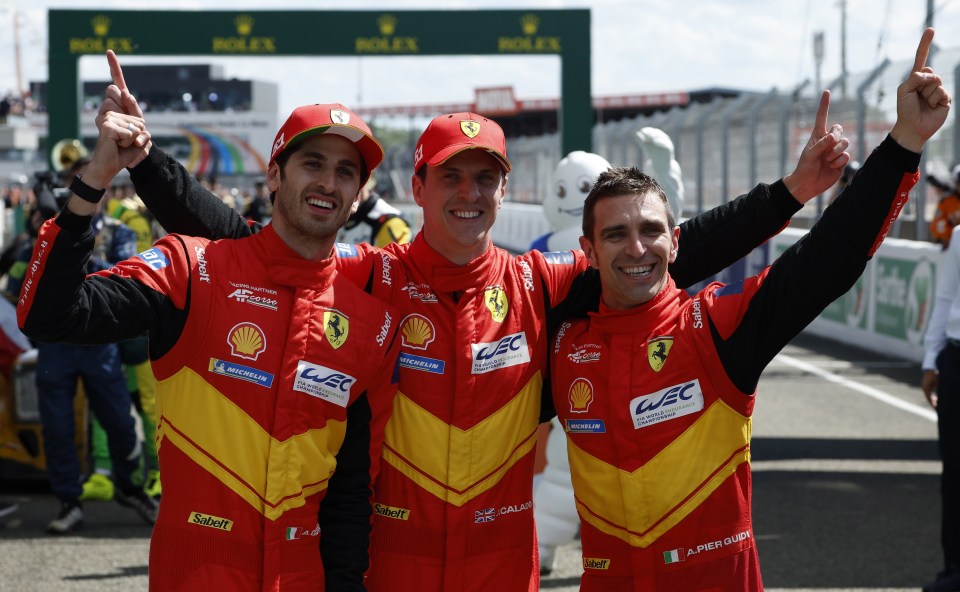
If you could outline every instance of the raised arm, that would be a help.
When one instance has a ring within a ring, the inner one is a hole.
[[[178,162],[155,146],[146,143],[141,153],[124,165],[130,168],[130,177],[138,194],[158,222],[167,232],[212,238],[237,237],[246,236],[259,229],[259,224],[251,228],[241,216],[215,195],[207,190]],[[111,117],[120,114],[138,117],[143,122],[143,114],[136,99],[127,88],[119,61],[114,53],[108,49],[107,54],[113,83],[107,87],[105,100],[98,113],[97,124],[99,129]]]
[[[850,157],[846,151],[849,145],[839,125],[834,125],[828,134],[825,117],[818,117],[794,171],[772,185],[760,184],[748,193],[729,203],[717,207],[681,224],[680,245],[677,259],[671,266],[671,274],[678,286],[684,288],[710,277],[748,254],[784,228],[792,217],[806,202],[835,184]],[[821,98],[819,113],[825,114],[824,106],[829,103],[829,94]]]
[[[168,291],[161,290],[163,282],[142,256],[122,261],[109,270],[86,276],[86,264],[92,254],[95,239],[91,226],[92,217],[98,207],[97,199],[115,174],[143,148],[136,143],[144,134],[137,117],[113,113],[105,119],[94,155],[80,182],[70,185],[74,193],[58,217],[44,224],[37,239],[18,302],[18,322],[25,334],[40,341],[79,343],[107,343],[150,333],[152,347],[162,348],[182,326],[184,297],[176,304]],[[185,260],[181,252],[168,248],[164,257],[172,262]],[[173,277],[169,270],[164,277]]]
[[[733,381],[743,392],[752,392],[763,369],[782,348],[830,303],[848,291],[860,276],[907,200],[909,191],[919,178],[919,152],[927,141],[942,125],[949,111],[951,99],[938,76],[924,65],[934,31],[928,28],[921,39],[913,72],[898,88],[898,118],[889,135],[872,153],[851,183],[810,231],[763,272],[739,285],[718,291],[715,297],[718,304],[724,301],[722,294],[740,290],[751,297],[738,300],[743,308],[730,311],[726,318],[711,319],[718,348]],[[825,122],[828,104],[821,103],[821,114]],[[728,299],[736,308],[738,299]],[[734,323],[726,319],[739,319]]]

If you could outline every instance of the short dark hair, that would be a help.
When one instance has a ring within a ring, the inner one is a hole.
[[[613,167],[599,175],[585,201],[583,211],[582,230],[583,236],[592,241],[595,222],[594,210],[597,202],[605,198],[627,195],[645,196],[650,194],[657,195],[666,207],[668,225],[671,230],[676,225],[675,217],[665,192],[656,180],[635,167]]]

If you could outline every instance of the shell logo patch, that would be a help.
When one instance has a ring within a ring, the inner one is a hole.
[[[480,132],[480,123],[476,121],[468,120],[460,121],[460,128],[463,134],[472,139],[476,137]]]
[[[503,289],[499,286],[492,286],[487,288],[484,293],[484,302],[486,306],[491,313],[493,320],[498,323],[502,322],[505,318],[509,307],[507,298]]]
[[[651,368],[656,372],[660,372],[666,361],[673,344],[673,337],[659,337],[647,343],[648,362]]]
[[[577,378],[571,385],[568,394],[568,399],[570,403],[570,411],[573,413],[586,413],[594,398],[594,393],[592,385],[587,379],[581,378]]]
[[[339,349],[347,340],[349,333],[349,321],[348,317],[339,311],[334,309],[327,309],[323,314],[324,333],[328,341],[334,349]]]
[[[434,340],[436,336],[436,331],[431,321],[422,315],[416,314],[412,314],[404,319],[401,331],[401,345],[412,349],[425,350]]]
[[[231,354],[237,357],[253,360],[257,360],[258,356],[266,349],[266,339],[263,331],[256,324],[248,322],[241,322],[234,326],[229,332],[227,341],[231,349]]]

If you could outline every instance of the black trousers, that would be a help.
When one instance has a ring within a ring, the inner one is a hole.
[[[937,358],[937,366],[939,373],[937,414],[938,418],[939,448],[943,466],[941,485],[942,519],[941,528],[941,540],[946,564],[960,567],[960,344],[951,341]]]

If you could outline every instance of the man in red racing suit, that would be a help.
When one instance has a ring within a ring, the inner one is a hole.
[[[338,273],[332,245],[359,188],[361,176],[376,166],[383,153],[363,122],[341,105],[313,105],[296,110],[280,132],[289,141],[273,157],[267,177],[278,197],[273,223],[245,240],[219,242],[170,234],[150,249],[107,270],[84,278],[83,264],[94,246],[89,214],[99,193],[86,183],[105,186],[103,155],[118,149],[107,134],[140,133],[134,118],[104,124],[93,162],[83,180],[72,184],[75,195],[58,217],[42,226],[17,311],[24,333],[43,341],[108,342],[147,333],[158,387],[158,442],[165,489],[150,548],[150,587],[159,590],[323,591],[361,590],[368,563],[372,481],[377,471],[383,431],[396,387],[397,313]],[[328,205],[315,214],[309,210],[321,194]]]
[[[558,320],[596,306],[599,283],[579,251],[515,257],[492,245],[490,230],[503,197],[510,168],[503,132],[495,122],[476,114],[464,113],[435,117],[418,142],[414,193],[424,210],[424,229],[410,244],[375,249],[364,245],[338,245],[339,270],[401,310],[400,387],[385,437],[383,468],[375,488],[375,510],[368,589],[378,591],[537,591],[540,581],[531,504],[535,433],[540,419],[552,416],[552,405],[540,397],[546,380],[548,334]],[[801,205],[787,193],[773,195],[760,185],[748,195],[681,225],[681,241],[690,249],[678,265],[679,285],[691,285],[728,265],[777,232]],[[258,231],[200,187],[176,162],[154,148],[144,162],[131,169],[131,178],[144,202],[167,229],[216,237],[240,237]],[[375,262],[385,270],[402,270],[406,282],[390,276],[370,277]]]
[[[552,348],[554,401],[566,433],[576,503],[582,523],[583,568],[582,592],[754,592],[763,590],[751,520],[750,434],[755,390],[763,369],[792,338],[856,281],[898,214],[918,176],[919,150],[940,124],[921,127],[903,113],[890,135],[871,155],[850,187],[831,206],[811,231],[760,274],[733,285],[712,284],[691,298],[666,275],[672,226],[665,197],[654,180],[626,169],[601,175],[585,207],[584,250],[603,278],[603,301],[597,314],[561,325]],[[949,100],[936,77],[915,73],[908,82],[931,99],[926,111],[945,117]],[[637,271],[650,268],[649,278]],[[825,124],[825,102],[820,105]]]

